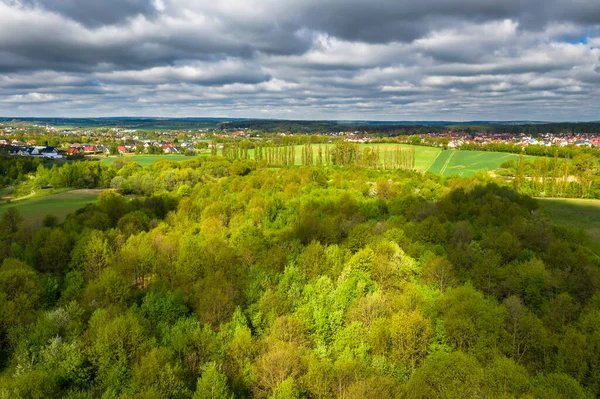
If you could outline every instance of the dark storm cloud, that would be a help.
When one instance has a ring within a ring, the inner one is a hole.
[[[63,15],[68,18],[86,25],[95,26],[99,26],[109,24],[117,24],[139,15],[144,15],[150,17],[154,16],[157,11],[151,0],[94,0],[90,1],[72,0],[27,0],[20,3],[32,7],[37,7]]]
[[[445,0],[302,0],[293,2],[281,0],[115,0],[99,1],[53,0],[0,0],[0,114],[97,115],[125,114],[150,115],[216,115],[299,118],[430,119],[596,119],[600,102],[600,5],[597,0]]]
[[[539,30],[551,22],[570,22],[578,24],[595,25],[600,21],[600,4],[594,0],[576,0],[572,1],[556,0],[443,0],[422,0],[418,1],[386,0],[363,1],[357,0],[336,0],[323,2],[315,0],[295,2],[289,9],[290,14],[295,16],[289,18],[297,25],[302,25],[346,39],[380,43],[395,41],[412,41],[424,35],[430,30],[451,27],[466,21],[478,23],[497,20],[511,19],[520,23],[523,29]]]

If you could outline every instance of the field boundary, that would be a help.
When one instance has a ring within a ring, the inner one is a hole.
[[[600,200],[592,199],[544,197],[535,197],[539,202],[542,212],[553,224],[564,225],[572,228],[584,230],[588,235],[591,241],[585,245],[595,256],[600,257]]]
[[[24,219],[24,224],[36,226],[40,225],[44,217],[50,214],[55,215],[62,223],[66,215],[86,206],[88,204],[96,202],[98,195],[103,190],[87,189],[79,189],[60,192],[55,194],[29,198],[26,200],[14,202],[7,202],[0,204],[0,215],[12,208],[16,208]]]
[[[444,151],[440,151],[432,161],[430,165],[426,168],[424,172],[425,172],[425,173],[429,171],[429,169],[433,166],[435,162],[443,152]]]
[[[442,175],[443,176],[445,171],[450,163],[451,160],[456,153],[456,150],[453,150],[453,151],[447,159],[445,163],[440,171],[440,175]]]
[[[35,195],[36,193],[36,191],[32,189],[30,194],[28,194],[24,196],[16,198],[6,197],[4,197],[1,199],[8,203],[10,201],[11,203],[29,198]]]

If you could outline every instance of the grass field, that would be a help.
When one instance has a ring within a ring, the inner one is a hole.
[[[39,224],[46,215],[52,214],[58,217],[59,221],[63,221],[67,214],[85,206],[87,204],[95,202],[101,190],[75,190],[52,195],[30,199],[26,199],[12,203],[5,203],[0,205],[0,216],[9,208],[13,207],[17,209],[24,218],[24,223],[34,225]]]
[[[402,148],[414,148],[416,152],[415,168],[420,171],[425,171],[441,151],[439,148],[429,147],[413,146],[401,144],[363,144],[359,147],[379,147],[381,159],[383,161],[383,152],[393,152],[398,145]],[[143,167],[147,167],[156,161],[162,159],[175,161],[179,162],[185,160],[193,159],[194,157],[179,155],[162,154],[160,155],[128,155],[125,157],[107,157],[99,158],[100,162],[110,165],[116,161],[127,158],[138,163]],[[302,153],[303,146],[296,146],[295,151],[295,165],[301,165]],[[254,159],[254,149],[249,149],[249,158]],[[315,160],[319,145],[316,144],[312,146],[315,153]],[[207,150],[197,156],[204,157],[211,153]],[[323,144],[322,147],[332,147],[332,144]]]
[[[446,176],[452,175],[471,176],[478,170],[496,170],[502,162],[512,159],[516,161],[519,158],[517,154],[477,151],[455,150],[442,150],[434,147],[414,146],[403,144],[385,144],[359,144],[360,148],[369,147],[377,147],[380,151],[380,158],[383,165],[384,152],[393,152],[397,146],[407,149],[414,148],[416,152],[415,163],[415,169],[422,172],[428,171]],[[191,156],[162,154],[163,155],[129,155],[125,157],[146,167],[158,160],[163,159],[175,161],[181,161],[195,158]],[[303,146],[295,146],[295,165],[301,164]],[[111,164],[119,159],[123,161],[124,157],[110,157],[108,158],[100,158],[100,162]],[[198,157],[204,157],[210,155],[207,149]],[[254,159],[254,150],[250,149],[249,158]],[[314,144],[315,160],[319,144]],[[330,147],[334,144],[322,144],[323,147]],[[531,156],[524,156],[529,160],[536,158]]]
[[[480,151],[452,150],[444,150],[437,158],[427,170],[433,173],[447,176],[451,175],[468,176],[472,176],[476,171],[484,169],[487,170],[494,170],[498,168],[502,162],[512,159],[517,161],[519,155],[515,154]],[[531,156],[525,156],[525,159],[530,160],[536,158]]]
[[[174,154],[160,154],[158,155],[128,155],[124,157],[109,157],[99,158],[100,162],[109,165],[117,161],[122,161],[126,158],[136,162],[142,166],[142,167],[146,167],[152,164],[156,161],[162,159],[174,161],[178,162],[195,158],[194,156],[190,156]],[[198,157],[205,157],[209,155],[209,151],[198,155]]]
[[[600,256],[600,200],[566,199],[538,199],[546,216],[552,221],[557,224],[565,225],[573,228],[582,229],[587,232],[591,239],[589,245],[590,249]]]

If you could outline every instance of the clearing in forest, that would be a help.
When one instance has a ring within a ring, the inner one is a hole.
[[[538,198],[545,215],[554,223],[578,229],[582,229],[590,236],[590,241],[586,245],[600,257],[600,200],[584,199],[562,199]]]
[[[62,222],[67,214],[83,207],[88,204],[95,202],[101,190],[82,190],[74,190],[46,196],[9,203],[4,203],[0,205],[0,216],[8,209],[12,207],[16,208],[24,219],[24,223],[29,224],[36,225],[40,223],[46,215],[51,214],[56,216]]]

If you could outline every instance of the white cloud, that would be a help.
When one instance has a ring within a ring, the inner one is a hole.
[[[600,101],[600,21],[597,17],[597,0],[577,0],[575,7],[560,0],[546,0],[544,9],[522,1],[463,0],[398,2],[394,0],[331,0],[326,2],[269,0],[232,1],[132,0],[125,5],[115,0],[107,0],[103,7],[64,0],[25,0],[18,2],[0,0],[0,114],[97,115],[252,116],[268,112],[269,117],[379,119],[595,119]]]

